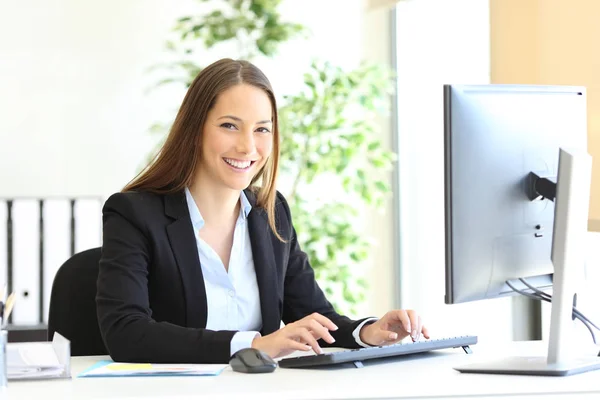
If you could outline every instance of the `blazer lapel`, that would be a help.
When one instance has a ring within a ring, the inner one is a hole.
[[[180,191],[165,196],[165,214],[175,219],[167,228],[167,234],[181,275],[186,305],[187,326],[194,328],[205,328],[208,314],[206,292],[194,233],[184,192]]]
[[[265,211],[256,207],[254,197],[246,191],[247,196],[253,207],[248,217],[249,234],[250,238],[253,257],[259,292],[263,325],[261,330],[261,334],[266,335],[276,331],[280,328],[281,320],[281,315],[279,307],[279,301],[276,265],[271,237],[271,232],[268,223],[267,216]]]

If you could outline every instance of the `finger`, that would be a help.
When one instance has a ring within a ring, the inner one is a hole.
[[[284,354],[288,353],[289,350],[296,351],[296,350],[303,351],[307,351],[312,350],[310,346],[304,343],[289,338],[285,340],[284,345],[284,349],[281,350],[281,353]]]
[[[430,339],[430,334],[428,330],[425,326],[422,326],[422,333],[423,335],[426,339]]]
[[[402,310],[396,310],[392,312],[388,313],[392,318],[401,323],[401,324],[405,331],[409,334],[411,334],[412,330],[411,329],[411,323],[410,318],[406,310],[400,309]],[[389,322],[393,325],[393,320]]]
[[[422,327],[422,321],[421,317],[417,315],[416,318],[416,322],[417,320],[416,327],[413,323],[413,335],[412,337],[413,341],[417,341],[420,339]]]
[[[413,342],[418,340],[420,335],[421,329],[421,325],[422,325],[420,316],[413,310],[406,310],[407,314],[410,319],[410,323],[411,329],[410,335]]]
[[[420,323],[420,318],[418,314],[413,310],[407,310],[406,312],[408,316],[410,319],[410,326],[411,328],[410,335],[413,341],[419,340],[418,339],[418,338],[420,331],[421,326]]]
[[[385,330],[378,330],[375,335],[375,337],[370,339],[369,342],[374,345],[381,346],[381,345],[392,344],[402,339],[396,332]]]
[[[305,322],[309,325],[306,327],[315,339],[322,339],[331,344],[335,342],[335,340],[331,334],[329,333],[328,329],[323,326],[315,320],[309,320]]]
[[[331,331],[336,331],[338,328],[330,319],[318,313],[313,313],[308,316],[302,319],[313,319],[326,328]]]
[[[335,343],[335,337],[334,339],[331,335],[331,341],[328,339],[323,338],[321,334],[310,329],[308,329],[309,333],[317,340],[323,339],[324,340],[330,344]]]
[[[307,329],[302,327],[299,327],[294,330],[294,337],[300,339],[300,341],[308,345],[314,350],[316,354],[322,354],[322,350],[317,341]]]

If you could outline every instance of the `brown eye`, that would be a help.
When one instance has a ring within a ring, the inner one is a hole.
[[[230,123],[223,123],[219,126],[224,128],[230,130],[236,129],[236,126]]]
[[[270,133],[270,130],[269,129],[264,127],[261,127],[256,130],[260,133]]]

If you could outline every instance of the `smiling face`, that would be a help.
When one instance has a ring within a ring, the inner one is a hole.
[[[248,84],[238,84],[224,91],[218,96],[215,104],[208,113],[203,129],[201,143],[201,157],[199,161],[197,176],[204,184],[215,190],[228,189],[239,191],[246,189],[267,161],[272,151],[273,144],[272,107],[269,97],[263,90]]]

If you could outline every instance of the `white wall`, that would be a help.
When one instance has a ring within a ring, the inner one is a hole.
[[[136,0],[125,1],[25,0],[17,2],[2,2],[0,8],[0,55],[0,111],[3,123],[0,127],[0,168],[4,171],[0,195],[106,195],[119,190],[133,174],[150,146],[146,130],[156,116],[178,97],[151,98],[143,93],[153,83],[146,69],[161,59],[164,38],[175,17],[190,7],[191,1],[176,2]]]
[[[146,132],[152,123],[169,118],[178,107],[184,94],[182,88],[172,87],[146,93],[159,77],[157,72],[148,72],[149,67],[169,59],[163,45],[176,18],[210,6],[194,0],[20,0],[0,2],[0,154],[0,197],[23,196],[63,196],[96,195],[105,197],[121,189],[137,172],[155,140]],[[313,35],[308,39],[297,39],[284,46],[276,60],[257,59],[256,63],[269,77],[279,97],[300,88],[303,74],[313,57],[321,57],[347,68],[355,66],[364,58],[389,62],[388,16],[384,9],[366,14],[362,0],[286,0],[281,7],[283,15],[290,20],[308,26]],[[372,260],[373,272],[367,274],[371,287],[363,312],[378,315],[392,305],[394,288],[389,278],[393,274],[392,261],[391,217],[379,214],[372,218],[366,217],[367,231],[382,244]],[[224,56],[236,57],[234,45],[200,53],[200,62],[206,64]],[[389,142],[390,130],[382,120],[381,138]]]
[[[458,305],[444,305],[445,253],[444,217],[443,84],[489,83],[489,6],[487,1],[473,0],[407,0],[399,3],[397,10],[398,117],[399,143],[400,243],[401,269],[400,301],[402,307],[420,310],[436,336],[475,334],[482,341],[511,338],[512,330],[510,298]]]

